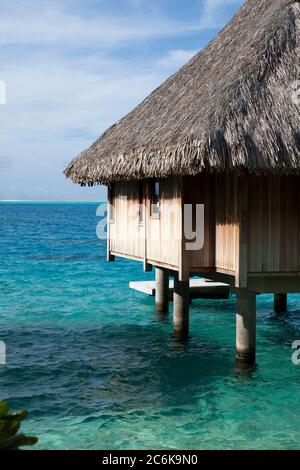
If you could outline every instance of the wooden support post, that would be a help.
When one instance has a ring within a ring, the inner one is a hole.
[[[174,278],[174,291],[173,295],[174,299],[173,310],[173,317],[174,333],[179,336],[187,336],[189,332],[189,281],[180,281],[177,274]]]
[[[237,288],[247,288],[248,268],[248,238],[249,234],[248,225],[248,176],[235,176],[235,189],[237,201],[236,202],[236,208],[239,222],[236,233],[237,238],[236,245],[237,252],[236,255],[237,260],[236,275],[236,280],[235,284]]]
[[[156,296],[155,294],[156,311],[159,313],[167,313],[169,310],[169,274],[166,269],[158,268],[156,266]]]
[[[275,294],[274,297],[274,309],[276,313],[282,313],[287,311],[287,294]]]
[[[255,364],[256,350],[256,294],[245,289],[238,289],[237,294],[237,304],[236,327],[236,355],[238,364],[251,366],[251,365]]]

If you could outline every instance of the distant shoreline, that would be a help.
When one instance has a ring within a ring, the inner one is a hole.
[[[106,201],[86,201],[88,202],[82,201],[41,201],[21,200],[0,200],[0,204],[55,204],[60,204],[81,205],[97,205],[102,204],[108,202]]]

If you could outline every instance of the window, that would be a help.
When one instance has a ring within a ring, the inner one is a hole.
[[[152,181],[151,194],[151,217],[155,218],[159,218],[160,212],[160,183],[157,179]]]
[[[138,189],[139,207],[139,223],[141,226],[144,222],[144,182],[142,181],[141,180],[138,184]]]

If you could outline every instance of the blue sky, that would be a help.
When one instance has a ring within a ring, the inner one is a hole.
[[[6,105],[0,105],[0,199],[88,201],[103,200],[107,194],[104,188],[81,188],[67,181],[62,173],[67,163],[83,149],[89,145],[109,126],[128,112],[155,88],[209,42],[245,1],[243,0],[15,0],[0,0],[0,79],[6,83]]]

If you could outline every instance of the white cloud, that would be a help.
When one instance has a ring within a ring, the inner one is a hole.
[[[244,3],[245,3],[245,0],[205,0],[204,3],[202,16],[200,22],[200,27],[209,29],[213,28],[219,28],[223,26],[225,22],[226,22],[231,18],[232,14],[232,8],[236,9]]]
[[[0,177],[1,197],[7,199],[23,198],[50,199],[80,199],[80,194],[89,194],[70,184],[66,184],[62,173],[64,168],[71,159],[94,140],[109,126],[129,111],[164,80],[173,70],[149,63],[146,67],[141,63],[129,64],[116,59],[102,59],[97,69],[87,66],[87,62],[93,62],[92,58],[79,60],[56,59],[46,56],[33,62],[25,62],[18,65],[6,64],[2,71],[7,85],[7,105],[0,107],[0,130],[1,152],[5,157],[0,158]],[[90,198],[95,199],[98,190],[90,191]]]
[[[195,22],[188,22],[172,21],[159,15],[148,16],[143,13],[133,16],[109,16],[105,14],[85,17],[63,8],[58,2],[46,2],[38,3],[39,7],[37,9],[37,2],[33,0],[23,2],[4,2],[0,8],[0,45],[16,44],[49,45],[62,44],[66,47],[74,45],[99,47],[105,45],[120,45],[124,42],[131,42],[150,38],[173,37],[195,31],[199,25]]]
[[[149,15],[137,9],[135,15],[131,14],[123,16],[100,14],[85,16],[64,7],[64,2],[59,2],[55,0],[44,2],[36,0],[30,0],[14,2],[3,0],[0,4],[0,45],[18,44],[45,45],[62,44],[66,47],[75,45],[97,47],[106,45],[121,45],[125,42],[133,42],[152,38],[176,37],[204,29],[217,28],[224,24],[224,19],[231,15],[231,8],[241,5],[244,0],[204,0],[203,13],[200,20],[196,18],[192,21],[184,21],[174,20],[162,15],[160,10]],[[132,4],[141,5],[143,0],[129,0]]]
[[[120,52],[125,41],[136,47],[142,39],[176,37],[216,24],[217,18],[213,6],[217,7],[221,0],[206,1],[206,8],[200,24],[196,21],[172,21],[155,14],[146,16],[143,9],[134,17],[95,15],[80,15],[74,11],[64,9],[65,2],[32,0],[13,2],[6,0],[0,0],[0,22],[1,80],[5,80],[7,91],[7,104],[0,107],[0,179],[1,197],[7,199],[23,198],[50,199],[65,199],[80,198],[80,194],[90,194],[94,200],[98,190],[83,193],[82,189],[65,182],[62,172],[68,161],[100,135],[105,129],[129,111],[165,79],[193,56],[197,51],[189,48],[183,49],[170,46],[170,51],[162,53],[159,59],[152,49],[147,57],[142,54],[120,58]],[[129,0],[137,5],[143,0]],[[223,0],[224,5],[235,0]]]
[[[171,69],[176,69],[180,67],[190,60],[198,51],[196,50],[171,50],[165,56],[158,60],[158,65],[159,65],[164,68]]]
[[[0,129],[1,143],[19,140],[23,142],[33,141],[38,142],[55,139],[62,139],[76,141],[82,141],[84,135],[94,138],[131,109],[173,72],[184,61],[190,57],[191,52],[180,51],[180,54],[169,53],[172,60],[167,60],[149,63],[141,59],[132,63],[112,58],[98,60],[92,56],[88,58],[69,59],[65,57],[37,56],[34,61],[24,62],[17,65],[10,63],[4,65],[2,73],[7,84],[7,105],[0,107],[0,118],[2,122]]]

